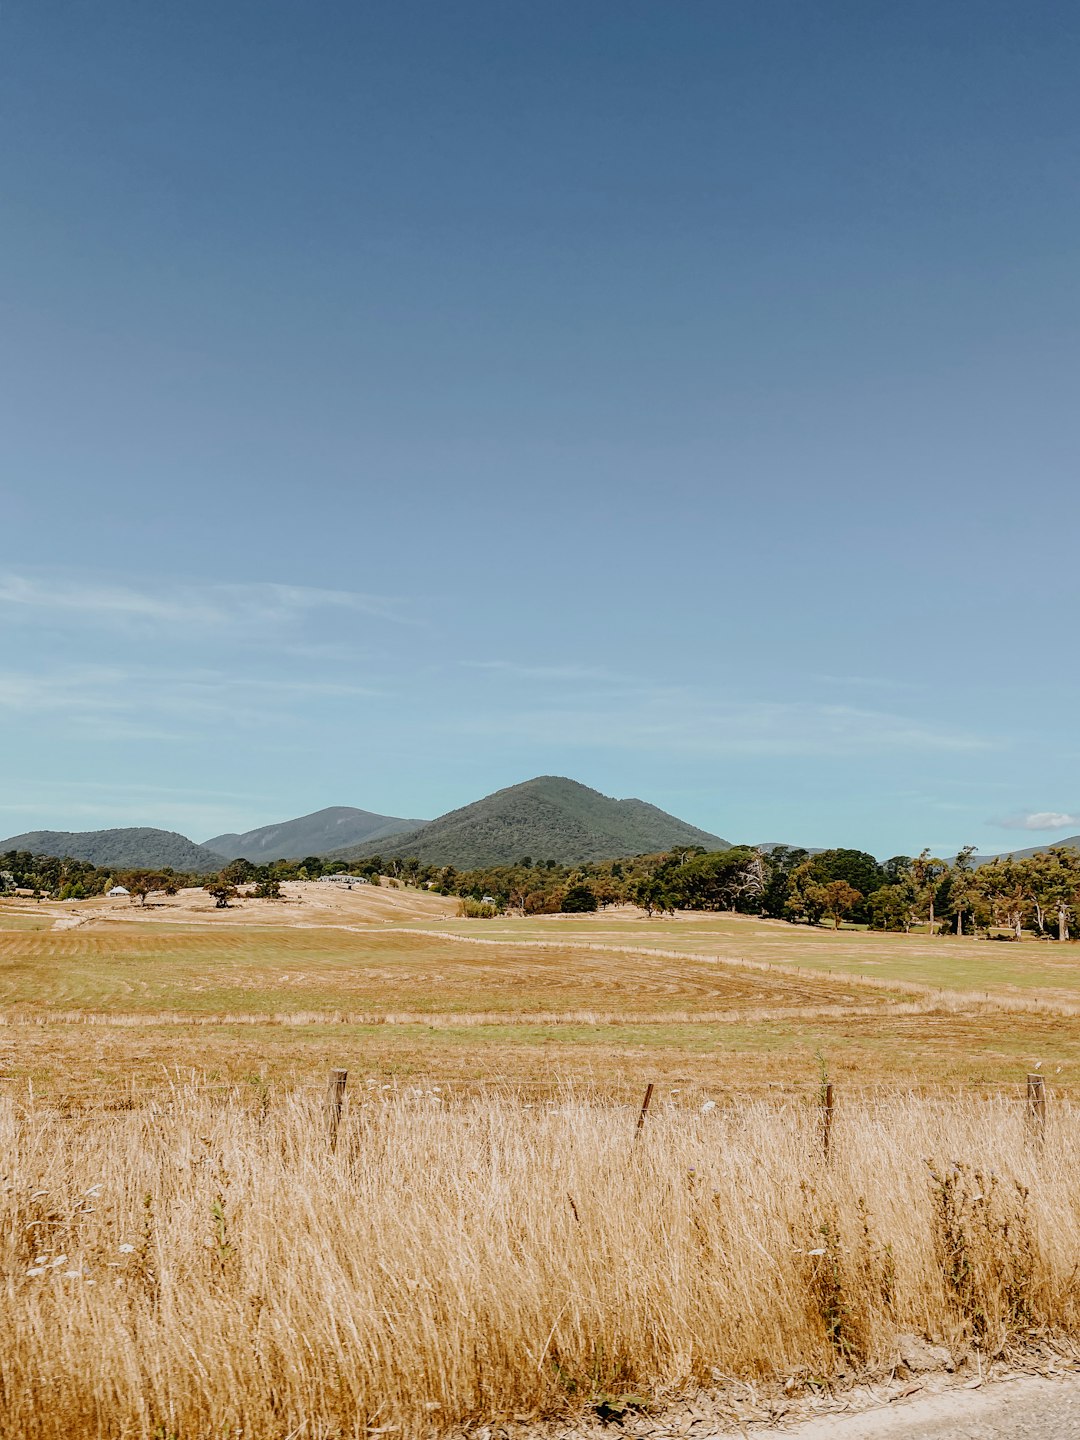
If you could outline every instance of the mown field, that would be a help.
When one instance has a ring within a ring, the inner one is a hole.
[[[396,1084],[442,1081],[471,1093],[491,1085],[536,1091],[573,1086],[628,1096],[652,1080],[683,1094],[805,1094],[825,1068],[852,1093],[883,1086],[993,1091],[1017,1086],[1037,1066],[1063,1094],[1080,1076],[1080,947],[815,930],[727,915],[649,921],[625,911],[592,917],[474,922],[453,919],[428,896],[407,897],[327,896],[309,887],[311,902],[222,914],[176,906],[79,909],[71,929],[71,907],[0,906],[0,1071],[8,1088],[26,1082],[68,1103],[114,1103],[117,1093],[152,1092],[166,1074],[196,1075],[215,1083],[316,1086],[331,1065]]]

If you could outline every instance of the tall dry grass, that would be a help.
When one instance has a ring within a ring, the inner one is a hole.
[[[2,1316],[0,1340],[0,1433],[35,1440],[77,1436],[217,1437],[358,1436],[390,1426],[409,1436],[437,1432],[469,1418],[551,1414],[614,1396],[666,1394],[722,1376],[785,1378],[804,1366],[821,1378],[892,1362],[898,1333],[913,1331],[992,1352],[1031,1330],[1080,1331],[1076,1278],[1080,1264],[1080,1112],[1056,1105],[1044,1145],[1032,1142],[1018,1102],[900,1100],[839,1108],[828,1166],[822,1163],[818,1114],[811,1105],[652,1112],[637,1145],[631,1109],[577,1098],[539,1108],[500,1098],[448,1105],[439,1093],[358,1092],[350,1101],[336,1152],[331,1154],[318,1095],[221,1096],[177,1087],[142,1109],[68,1118],[29,1099],[0,1103]]]

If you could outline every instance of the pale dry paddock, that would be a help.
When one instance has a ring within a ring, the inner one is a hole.
[[[894,1364],[898,1335],[912,1332],[988,1354],[1033,1332],[1080,1333],[1080,1110],[1053,1104],[1044,1143],[1032,1136],[1018,1101],[857,1101],[837,1110],[829,1162],[823,1161],[819,1113],[813,1104],[652,1111],[636,1144],[633,1109],[579,1098],[536,1107],[503,1097],[450,1104],[432,1087],[405,1095],[370,1084],[350,1096],[335,1153],[329,1147],[321,1095],[225,1096],[177,1087],[143,1108],[67,1118],[25,1095],[0,1101],[2,1292],[0,1434],[40,1440],[99,1435],[183,1440],[441,1433],[470,1420],[557,1415],[626,1396],[665,1397],[731,1379],[833,1378]]]

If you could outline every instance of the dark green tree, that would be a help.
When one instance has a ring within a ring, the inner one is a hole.
[[[589,884],[582,880],[570,885],[563,897],[561,909],[563,913],[590,913],[596,911],[598,907],[597,897]]]

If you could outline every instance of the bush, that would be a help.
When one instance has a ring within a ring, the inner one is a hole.
[[[475,918],[486,919],[495,918],[498,912],[494,905],[478,901],[471,897],[464,897],[459,901],[458,914],[459,918]]]

